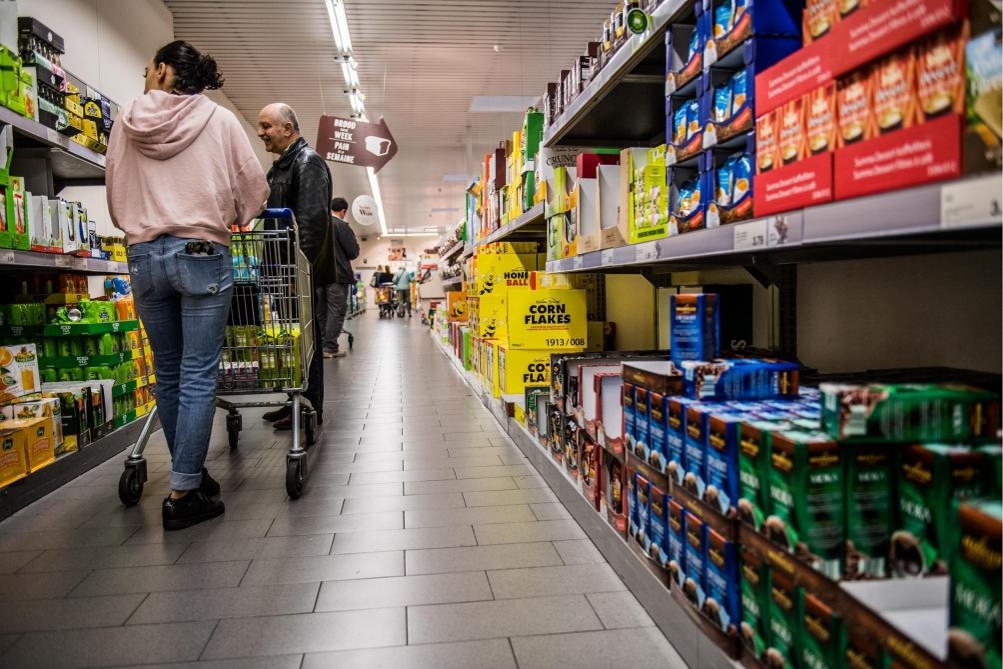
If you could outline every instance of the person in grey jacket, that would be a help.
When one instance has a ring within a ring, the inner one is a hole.
[[[339,349],[338,339],[341,335],[347,310],[348,297],[355,280],[350,261],[358,257],[360,249],[356,236],[344,219],[348,209],[348,202],[345,198],[337,197],[331,201],[331,231],[333,242],[335,273],[335,280],[326,286],[326,309],[322,307],[318,314],[324,332],[323,349],[325,358],[343,357],[346,353]]]

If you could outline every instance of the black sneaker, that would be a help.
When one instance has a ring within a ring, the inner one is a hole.
[[[278,421],[290,416],[292,411],[291,407],[287,405],[266,413],[262,415],[263,420],[270,422]]]
[[[212,478],[204,466],[202,469],[202,478],[199,489],[206,497],[214,497],[220,494],[221,488],[219,482]]]
[[[170,531],[183,529],[222,515],[225,510],[225,506],[221,500],[214,500],[208,497],[200,490],[194,490],[179,499],[172,499],[168,497],[164,500],[162,508],[162,517],[164,530]]]

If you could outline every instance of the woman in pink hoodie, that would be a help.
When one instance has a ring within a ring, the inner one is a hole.
[[[246,134],[235,116],[203,95],[203,90],[220,88],[223,82],[214,59],[181,40],[162,47],[146,66],[144,95],[127,105],[112,128],[107,157],[107,198],[112,221],[127,237],[129,266],[136,306],[146,328],[154,354],[158,410],[172,458],[169,496],[164,500],[162,513],[165,530],[181,529],[223,514],[225,505],[216,497],[221,489],[204,468],[212,426],[217,373],[233,289],[231,256],[228,249],[232,225],[244,226],[262,210],[270,189]]]

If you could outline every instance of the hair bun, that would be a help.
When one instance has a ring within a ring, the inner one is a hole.
[[[205,54],[200,54],[198,58],[197,69],[201,86],[205,89],[221,89],[225,81],[219,72],[218,66],[215,60],[211,55]]]

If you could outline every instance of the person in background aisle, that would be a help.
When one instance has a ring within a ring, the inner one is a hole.
[[[163,529],[178,530],[221,515],[226,508],[218,496],[221,487],[204,468],[215,410],[214,394],[233,287],[230,247],[231,225],[245,226],[261,212],[269,191],[264,172],[235,114],[201,94],[206,89],[218,89],[224,84],[214,59],[180,40],[161,47],[146,65],[144,94],[127,105],[112,128],[107,155],[106,190],[111,220],[127,237],[129,268],[137,310],[147,330],[154,356],[157,408],[172,460],[169,495],[162,504]]]
[[[262,109],[259,115],[258,136],[262,139],[267,150],[280,156],[273,164],[266,176],[271,190],[267,204],[268,208],[288,208],[292,210],[298,225],[298,245],[311,264],[313,314],[318,315],[325,287],[335,280],[334,254],[328,208],[332,197],[332,181],[330,172],[323,158],[312,149],[301,135],[298,119],[293,109],[284,103],[273,103]],[[320,318],[314,317],[314,354],[309,363],[307,389],[303,394],[316,412],[318,426],[323,423],[324,385],[322,351],[323,332]],[[292,426],[291,406],[286,406],[263,415],[266,421],[274,421],[275,430],[289,430]]]
[[[322,308],[320,315],[325,333],[323,344],[323,357],[328,358],[344,357],[345,353],[339,349],[338,339],[341,335],[347,310],[349,293],[356,279],[350,261],[356,259],[361,251],[354,233],[345,219],[349,205],[346,199],[339,197],[331,202],[331,218],[336,276],[335,281],[326,286],[326,312]]]
[[[397,271],[392,280],[398,297],[399,304],[403,304],[409,318],[412,316],[411,309],[410,290],[411,276],[405,265],[402,264]]]

